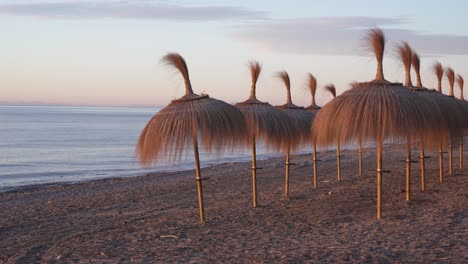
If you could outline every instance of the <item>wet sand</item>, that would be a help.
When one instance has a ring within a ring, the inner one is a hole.
[[[426,192],[420,192],[419,163],[413,164],[412,201],[405,202],[405,178],[404,147],[393,146],[384,148],[384,169],[392,171],[383,175],[383,219],[376,221],[375,192],[376,181],[375,173],[366,169],[375,169],[375,149],[366,149],[364,153],[364,176],[358,176],[357,151],[342,151],[342,182],[336,182],[336,163],[334,150],[319,153],[319,187],[312,189],[312,167],[310,155],[293,156],[291,162],[297,163],[291,169],[289,198],[284,198],[284,158],[274,158],[258,162],[258,176],[259,208],[252,208],[250,163],[233,163],[217,165],[202,170],[203,176],[210,179],[203,181],[206,221],[203,225],[199,224],[198,207],[194,171],[162,173],[130,178],[118,178],[71,184],[60,184],[49,186],[34,186],[0,194],[0,263],[60,263],[65,262],[96,263],[135,262],[158,263],[264,263],[354,262],[360,263],[468,263],[467,171],[458,170],[458,149],[454,149],[455,176],[446,175],[444,184],[439,183],[437,153],[427,152],[433,158],[426,160]],[[445,155],[445,170],[447,175],[448,160]]]

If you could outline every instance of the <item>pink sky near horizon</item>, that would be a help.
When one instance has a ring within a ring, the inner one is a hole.
[[[468,32],[463,30],[446,32],[431,29],[431,24],[409,19],[400,19],[406,14],[382,14],[381,18],[356,13],[345,16],[331,12],[304,18],[302,14],[296,16],[294,10],[278,20],[273,15],[282,13],[272,8],[266,11],[244,4],[241,9],[215,9],[235,17],[226,21],[218,17],[206,19],[211,9],[203,10],[203,17],[186,18],[192,14],[185,8],[182,18],[147,19],[110,17],[96,18],[67,18],[67,9],[61,9],[64,17],[52,17],[54,10],[38,11],[37,6],[31,6],[26,10],[13,10],[0,3],[0,30],[5,39],[0,48],[0,103],[30,103],[117,106],[161,106],[183,95],[184,87],[180,77],[159,63],[159,59],[167,52],[178,52],[186,58],[194,90],[231,103],[242,101],[249,96],[250,80],[247,64],[250,60],[259,60],[263,65],[263,71],[258,84],[258,99],[277,105],[285,102],[285,90],[281,82],[273,77],[276,71],[287,70],[291,75],[293,101],[300,105],[310,105],[310,96],[306,88],[306,76],[309,71],[317,77],[319,85],[317,103],[324,105],[331,97],[320,88],[329,83],[335,83],[339,94],[346,90],[350,82],[372,80],[375,74],[375,60],[364,53],[359,44],[364,29],[381,25],[388,34],[389,39],[384,64],[385,77],[391,81],[403,81],[403,69],[395,59],[394,46],[398,41],[407,40],[420,52],[423,85],[435,89],[436,80],[430,69],[435,59],[464,76],[468,76]],[[92,16],[108,15],[108,9],[114,12],[119,5],[104,4]],[[273,17],[264,18],[261,12],[269,13]],[[448,83],[444,79],[444,91],[448,92]],[[135,6],[130,15],[139,15]],[[455,95],[460,93],[456,86]],[[161,15],[155,7],[156,15]]]

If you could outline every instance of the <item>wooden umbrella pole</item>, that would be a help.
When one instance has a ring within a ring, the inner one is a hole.
[[[337,144],[336,154],[337,164],[337,181],[340,182],[341,182],[341,170],[340,153],[340,143],[338,139]]]
[[[406,201],[409,201],[411,197],[411,140],[409,136],[407,139],[407,140],[406,167]]]
[[[362,176],[362,143],[359,143],[359,148],[358,152],[359,156],[358,155],[359,171],[359,176]]]
[[[442,144],[440,144],[439,147],[439,179],[440,183],[443,183],[443,151]]]
[[[317,175],[317,161],[316,148],[316,144],[314,141],[313,146],[313,174],[314,172],[313,180],[313,184],[314,188],[317,188],[317,180],[318,182]]]
[[[462,135],[460,140],[459,155],[459,168],[462,169],[463,169],[463,149],[464,139]]]
[[[252,186],[253,202],[253,206],[254,208],[257,207],[257,189],[256,170],[256,142],[255,135],[253,135],[252,138]]]
[[[203,202],[202,183],[199,156],[198,144],[197,135],[194,131],[193,140],[194,154],[195,158],[196,172],[196,178],[198,194],[199,208],[200,219],[200,223],[204,223],[204,209]]]
[[[382,212],[382,172],[383,174],[382,167],[382,140],[380,139],[378,140],[377,151],[377,214],[376,218],[381,220]]]
[[[288,197],[289,193],[289,175],[290,157],[290,143],[288,143],[287,148],[286,157],[285,168],[286,166],[285,183],[285,194],[284,192],[285,197]]]
[[[450,142],[449,147],[449,175],[453,175],[453,149],[452,142]]]
[[[422,139],[421,137],[420,146],[420,161],[421,179],[421,191],[424,192],[425,190],[425,163],[424,144]]]

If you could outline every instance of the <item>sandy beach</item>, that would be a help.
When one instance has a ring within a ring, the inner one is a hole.
[[[437,153],[426,152],[434,158],[426,160],[426,192],[420,192],[419,164],[413,164],[412,201],[405,202],[405,176],[404,149],[400,146],[385,146],[384,151],[384,169],[391,170],[383,177],[383,219],[375,221],[375,172],[366,171],[362,177],[357,175],[357,151],[342,151],[342,182],[336,182],[336,162],[334,149],[319,154],[319,188],[312,189],[312,164],[310,155],[293,156],[291,161],[297,164],[291,168],[290,198],[283,198],[284,170],[284,158],[275,158],[257,162],[263,169],[258,171],[259,208],[252,208],[250,162],[222,164],[203,169],[204,188],[206,224],[199,224],[197,197],[193,171],[161,173],[129,178],[117,178],[72,184],[59,184],[47,186],[33,186],[0,194],[0,263],[61,263],[65,262],[94,263],[138,262],[155,263],[308,263],[312,262],[359,263],[466,263],[468,259],[467,220],[467,173],[458,169],[458,149],[454,149],[455,176],[446,176],[444,184],[439,184]],[[364,156],[364,169],[375,169],[375,149],[365,149]],[[445,161],[446,173],[448,162],[446,154]]]

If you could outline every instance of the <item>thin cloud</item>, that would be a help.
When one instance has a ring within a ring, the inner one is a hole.
[[[266,16],[265,12],[258,11],[232,6],[186,6],[161,3],[157,3],[150,1],[81,1],[36,2],[28,1],[30,2],[0,4],[0,14],[53,18],[93,19],[102,18],[148,19],[194,21],[228,20],[245,19],[260,19]]]
[[[417,31],[400,29],[407,22],[402,19],[366,17],[327,17],[325,18],[314,18],[279,20],[263,21],[243,25],[234,33],[234,37],[262,48],[277,52],[307,54],[362,55],[361,38],[369,28],[378,26],[385,28],[385,32],[391,48],[394,41],[407,40],[420,54],[429,55],[451,54],[462,55],[468,55],[468,36],[463,36],[436,34],[425,34]]]

